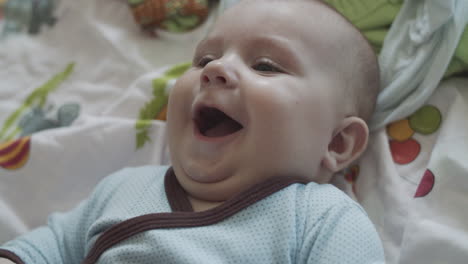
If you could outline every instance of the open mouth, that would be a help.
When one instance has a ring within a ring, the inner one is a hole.
[[[235,133],[243,128],[241,124],[217,108],[209,107],[201,107],[196,113],[195,120],[194,120],[198,130],[201,135],[214,138],[217,137],[223,137]]]

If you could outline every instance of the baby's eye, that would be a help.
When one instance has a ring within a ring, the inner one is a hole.
[[[273,62],[267,61],[261,61],[263,62],[256,63],[252,68],[257,71],[264,72],[282,72],[279,67],[276,66]]]
[[[204,67],[210,62],[213,60],[212,58],[208,57],[204,56],[206,57],[202,57],[201,59],[197,60],[196,65],[196,66],[204,68],[202,67]]]

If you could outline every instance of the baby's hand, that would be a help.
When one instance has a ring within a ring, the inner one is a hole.
[[[0,264],[13,264],[15,263],[9,260],[4,258],[0,258]]]

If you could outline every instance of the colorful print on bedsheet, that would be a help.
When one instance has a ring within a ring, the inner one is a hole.
[[[168,100],[168,92],[175,82],[177,78],[181,76],[191,65],[191,63],[184,63],[173,67],[166,71],[163,76],[153,80],[153,98],[148,102],[144,106],[140,111],[138,120],[137,121],[135,127],[137,131],[136,138],[136,150],[144,146],[146,142],[150,141],[150,137],[148,135],[153,120],[166,120],[166,107]]]
[[[0,167],[7,169],[17,169],[23,166],[26,162],[29,156],[29,150],[31,143],[30,135],[36,132],[47,129],[72,125],[70,124],[78,117],[80,109],[79,105],[75,103],[67,103],[60,106],[55,112],[53,105],[46,105],[48,96],[52,91],[56,90],[61,83],[66,80],[73,70],[74,64],[70,63],[64,70],[53,77],[43,85],[35,89],[25,100],[22,105],[7,118],[0,131]],[[50,116],[52,112],[56,117]]]
[[[432,190],[434,186],[435,182],[435,177],[433,173],[430,169],[427,169],[424,174],[419,184],[415,194],[414,197],[414,198],[418,198],[423,197],[429,194]]]
[[[423,135],[429,135],[435,133],[440,128],[442,121],[442,116],[440,110],[434,106],[430,105],[425,105],[406,119],[395,122],[387,126],[387,133],[391,139],[389,140],[390,149],[393,159],[396,164],[403,165],[411,163],[417,158],[421,151],[422,145],[412,137],[416,133]],[[427,169],[424,174],[416,190],[414,197],[416,198],[423,197],[430,193],[435,183],[435,177],[431,170]]]
[[[360,170],[360,166],[357,164],[356,164],[349,167],[344,170],[344,177],[347,182],[352,185],[352,190],[355,195],[356,195],[356,182],[359,176]]]
[[[389,143],[393,159],[395,163],[402,165],[410,163],[416,159],[420,152],[421,148],[420,143],[411,137],[416,133],[424,135],[430,135],[438,130],[442,121],[442,117],[439,109],[431,105],[425,105],[406,119],[391,123],[387,128],[387,133],[391,139]]]
[[[34,107],[27,113],[22,117],[17,126],[21,129],[21,136],[25,136],[33,134],[33,133],[48,129],[63,127],[71,125],[74,120],[78,117],[80,110],[79,104],[75,103],[68,103],[59,107],[57,111],[53,111],[53,106],[49,105],[48,109],[44,109],[39,107]],[[50,116],[47,115],[51,113],[56,114],[56,117]]]
[[[18,135],[23,136],[35,132],[49,128],[65,125],[70,125],[77,116],[77,112],[79,112],[79,106],[72,104],[61,107],[58,112],[58,120],[48,120],[45,116],[44,112],[51,109],[46,109],[47,96],[51,92],[57,89],[60,84],[69,77],[74,67],[74,62],[67,65],[64,71],[57,74],[41,86],[35,89],[25,100],[21,106],[6,119],[0,132],[0,142],[2,142],[14,139]],[[24,113],[29,110],[31,111],[25,115]]]
[[[15,140],[11,140],[4,143],[0,143],[0,167],[10,170],[14,170],[23,167],[28,160],[30,151],[31,141],[30,143],[31,139],[28,135],[27,137],[23,137]]]
[[[193,29],[202,23],[208,15],[209,11],[208,0],[127,0],[130,6],[136,23],[140,25],[142,29],[154,35],[157,28],[172,32],[185,32]]]
[[[4,14],[3,28],[0,37],[3,38],[13,33],[26,32],[30,34],[39,34],[41,26],[45,24],[50,26],[55,25],[56,19],[53,15],[53,11],[55,8],[55,0],[6,0],[2,9]]]

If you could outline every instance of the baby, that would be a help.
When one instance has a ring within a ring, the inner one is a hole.
[[[372,113],[379,87],[379,73],[375,55],[363,36],[345,19],[328,6],[316,0],[245,0],[226,11],[213,30],[197,47],[192,67],[178,80],[170,95],[167,126],[172,168],[151,166],[125,169],[103,180],[89,198],[69,213],[51,215],[49,224],[4,245],[0,251],[0,256],[16,263],[332,263],[384,263],[384,255],[377,233],[362,208],[333,186],[326,184],[332,175],[355,161],[366,148],[368,136],[366,121]]]

